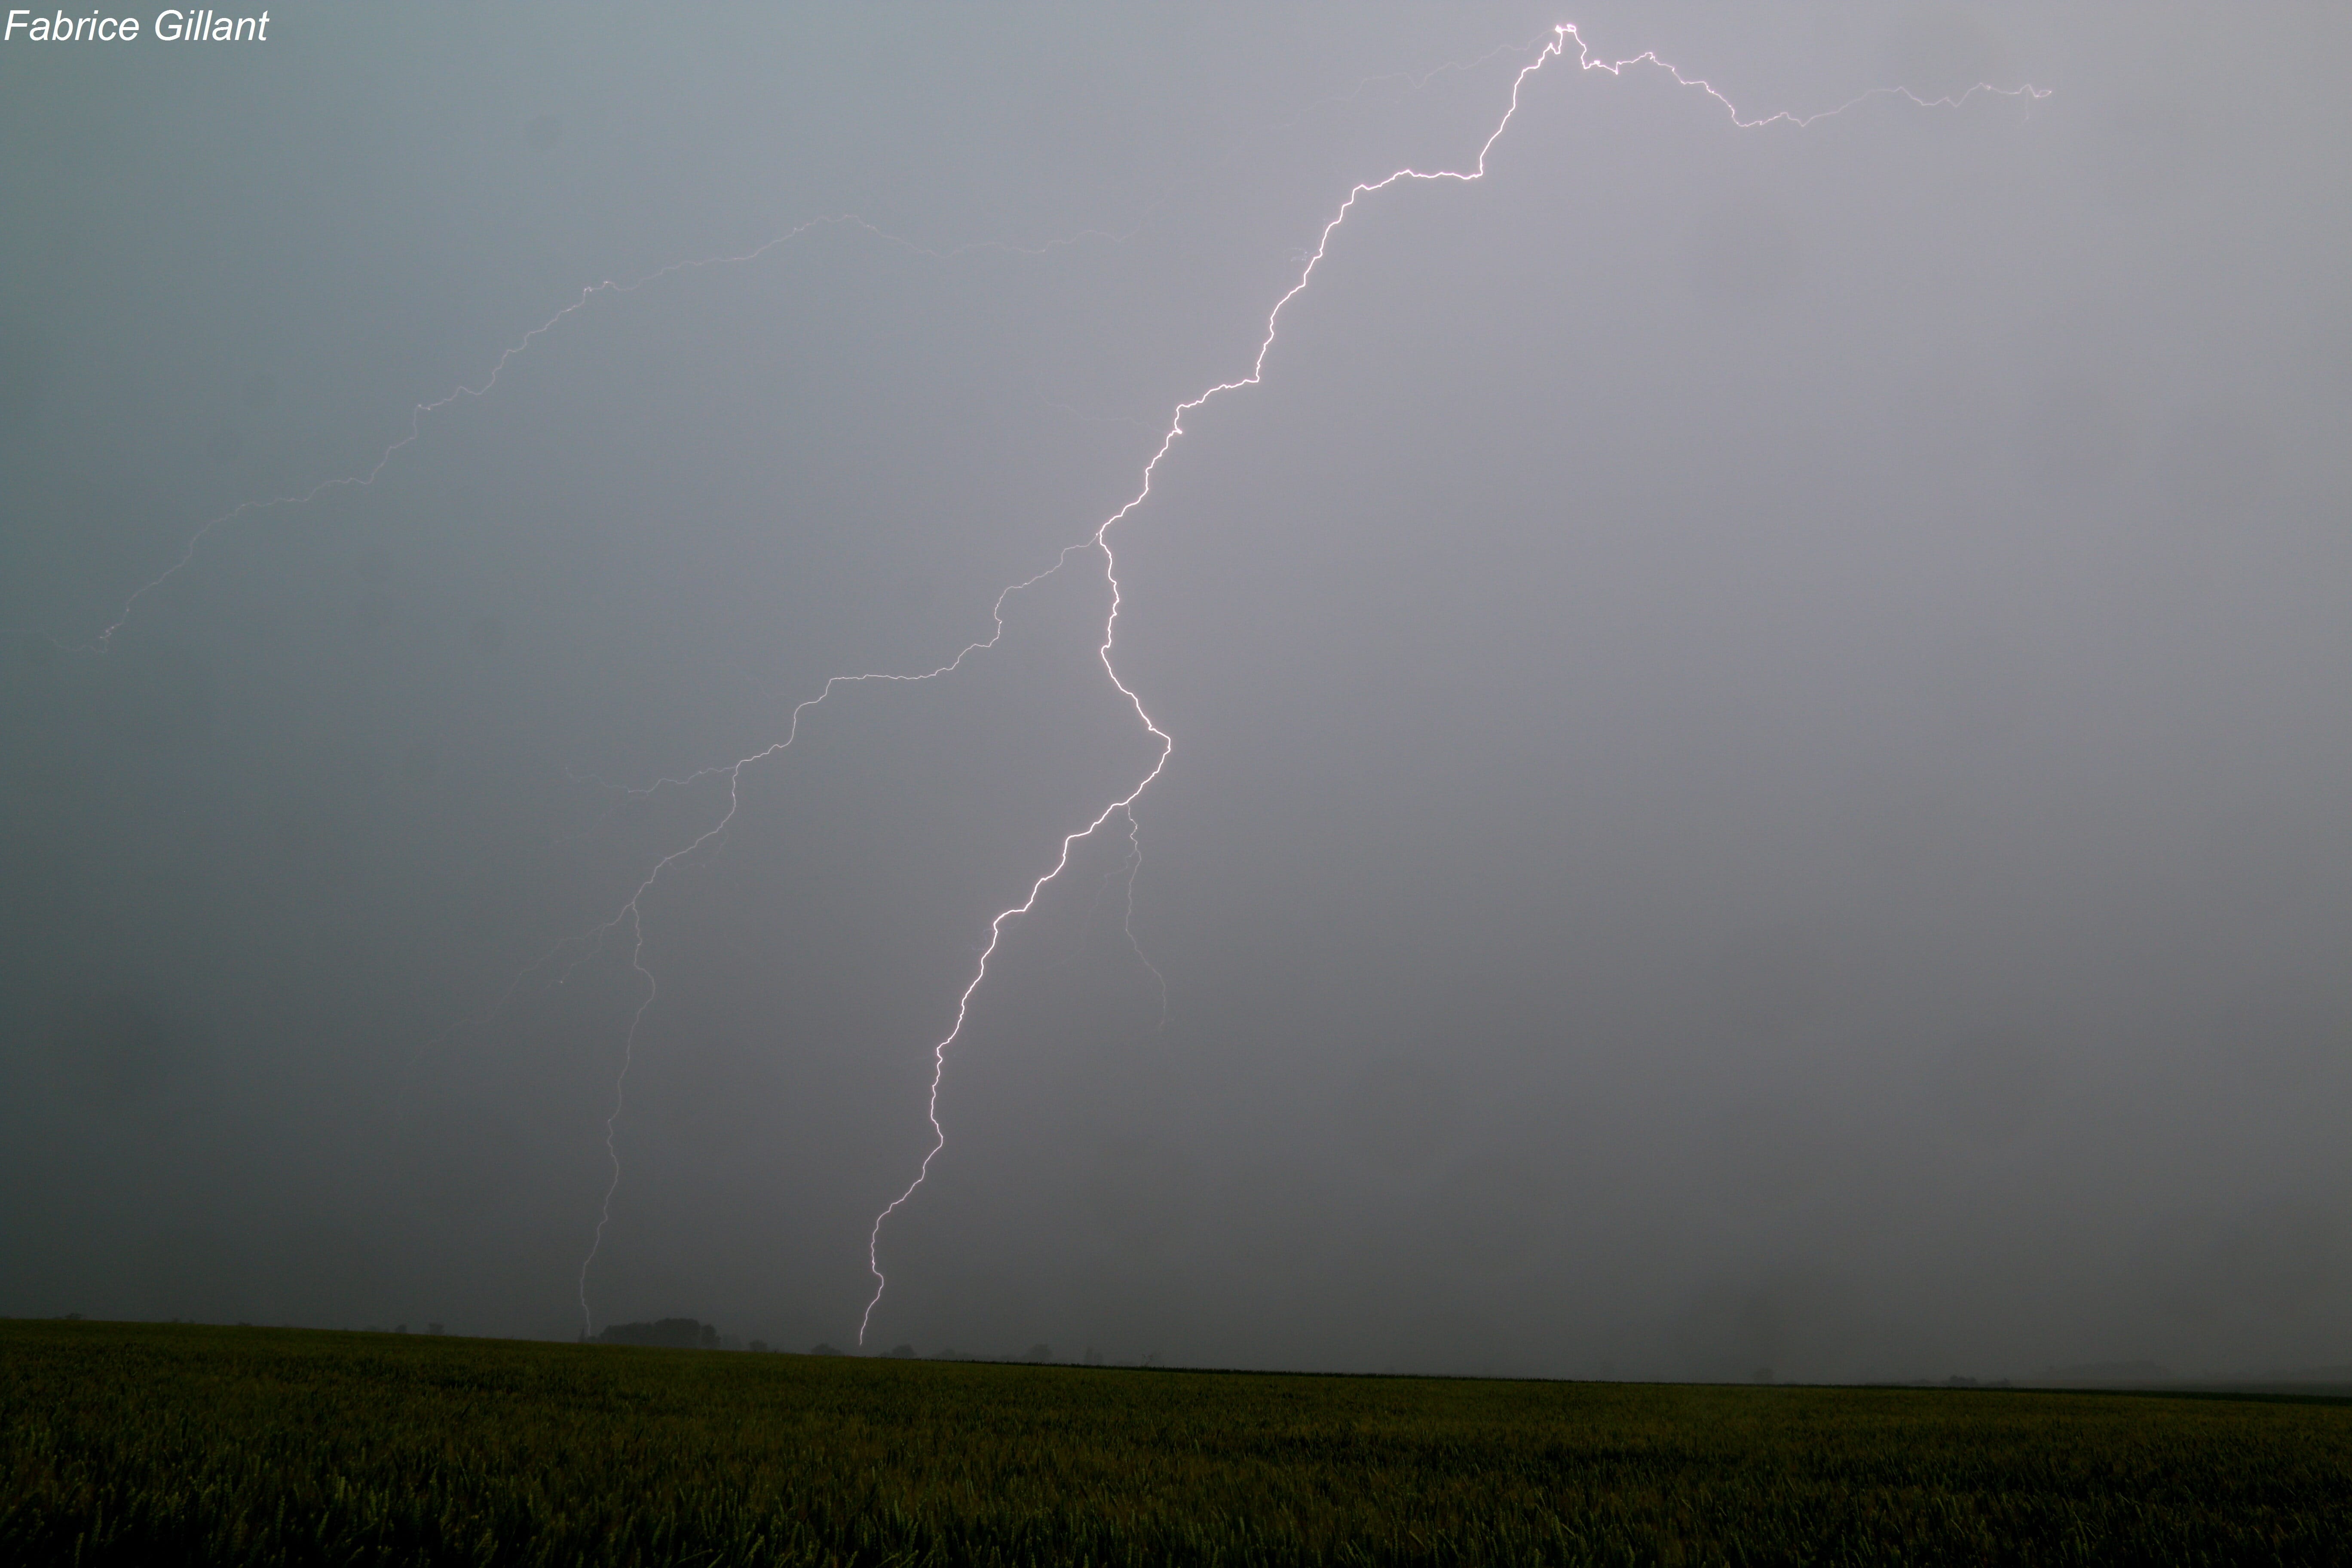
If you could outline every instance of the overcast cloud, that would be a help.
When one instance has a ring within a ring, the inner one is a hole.
[[[1138,810],[1076,847],[1034,912],[1008,929],[950,1058],[929,1180],[882,1235],[889,1279],[867,1345],[1017,1353],[1035,1341],[1120,1361],[1594,1376],[2020,1377],[2053,1365],[2148,1358],[2181,1373],[2352,1362],[2352,313],[2344,22],[2321,7],[671,8],[291,6],[264,46],[0,45],[0,1310],[569,1336],[608,1176],[604,1131],[642,982],[625,920],[597,942],[647,872],[728,808],[723,778],[629,795],[780,741],[829,675],[924,671],[991,634],[991,605],[1134,495],[1171,409],[1247,371],[1273,305],[1354,181],[1465,166],[1501,116],[1514,73],[1574,20],[1598,56],[1656,49],[1747,110],[1829,109],[1875,85],[1934,97],[1981,82],[2050,89],[1954,108],[1876,100],[1803,129],[1737,130],[1718,104],[1649,68],[1620,78],[1554,63],[1472,184],[1395,187],[1359,204],[1286,312],[1260,384],[1188,418],[1151,495],[1111,536],[1124,590],[1116,659],[1174,742]],[[1097,660],[1109,601],[1099,553],[1004,602],[1003,637],[950,678],[842,689],[747,769],[725,834],[670,866],[640,901],[644,965],[656,978],[615,1129],[622,1177],[587,1292],[596,1324],[671,1313],[792,1346],[849,1344],[869,1294],[867,1228],[922,1158],[930,1049],[953,1022],[992,917],[1158,748]],[[187,539],[238,504],[371,472],[375,481],[222,522],[103,646],[92,645]]]

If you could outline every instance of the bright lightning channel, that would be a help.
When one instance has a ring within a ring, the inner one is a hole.
[[[1901,97],[1922,107],[1956,107],[1977,93],[2038,100],[2048,92],[2030,86],[2003,89],[1982,82],[1958,96],[1927,100],[1905,88],[1872,89],[1830,110],[1801,116],[1785,110],[1753,120],[1743,119],[1731,100],[1706,79],[1689,77],[1652,51],[1616,61],[1595,59],[1574,24],[1560,24],[1539,52],[1514,76],[1507,107],[1468,170],[1400,169],[1380,179],[1355,184],[1322,230],[1297,280],[1274,304],[1248,374],[1216,384],[1176,406],[1159,447],[1143,468],[1139,489],[1127,503],[1098,525],[1082,548],[1100,552],[1112,598],[1098,654],[1112,685],[1130,704],[1160,751],[1151,768],[1129,793],[1107,805],[1092,821],[1065,837],[1054,865],[1034,882],[1025,900],[997,913],[974,973],[959,997],[953,1026],[933,1048],[934,1065],[927,1112],[935,1138],[909,1184],[877,1215],[869,1234],[869,1269],[876,1283],[858,1328],[857,1342],[862,1345],[887,1284],[878,1258],[880,1232],[890,1216],[913,1198],[946,1142],[937,1107],[947,1053],[963,1031],[974,994],[985,980],[1007,923],[1031,911],[1045,889],[1067,868],[1074,847],[1116,816],[1125,816],[1138,863],[1140,852],[1135,803],[1165,769],[1174,742],[1151,719],[1138,694],[1122,680],[1111,658],[1122,594],[1108,534],[1148,500],[1156,469],[1184,431],[1184,417],[1220,395],[1260,384],[1284,310],[1308,288],[1337,232],[1360,199],[1412,181],[1472,183],[1485,179],[1488,155],[1516,116],[1527,79],[1574,43],[1581,70],[1601,70],[1618,78],[1633,66],[1649,65],[1665,72],[1680,86],[1704,92],[1722,106],[1737,129],[1753,130],[1781,123],[1801,128],[1881,97]],[[1130,879],[1129,935],[1131,942],[1132,883]],[[1072,552],[1066,550],[1052,570],[1058,570]]]

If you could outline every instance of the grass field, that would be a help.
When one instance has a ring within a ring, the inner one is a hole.
[[[11,1563],[2344,1563],[2352,1560],[2352,1404],[2037,1393],[1594,1384],[1257,1375],[810,1358],[287,1331],[0,1321],[0,1561]]]

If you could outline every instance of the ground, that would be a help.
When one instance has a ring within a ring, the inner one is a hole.
[[[0,1323],[0,1560],[16,1563],[2340,1563],[2352,1553],[2352,1402],[1964,1390],[1729,1387],[1283,1375],[730,1353],[281,1330],[16,1321]]]

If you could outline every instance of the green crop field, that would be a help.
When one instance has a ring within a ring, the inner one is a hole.
[[[2030,1393],[1601,1384],[1235,1374],[814,1358],[304,1331],[59,1322],[0,1322],[0,1561],[11,1563],[2344,1563],[2352,1560],[2352,1405],[2337,1403]]]

